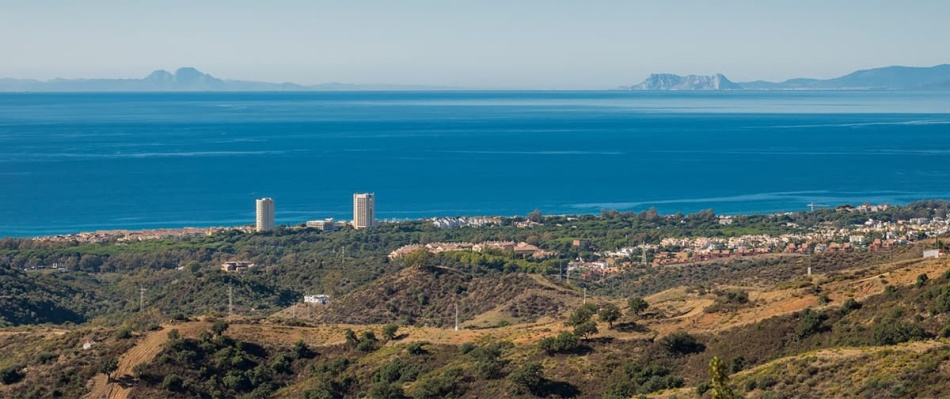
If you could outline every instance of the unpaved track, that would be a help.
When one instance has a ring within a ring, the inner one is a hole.
[[[129,383],[134,378],[132,369],[138,364],[152,361],[162,349],[164,344],[168,339],[168,331],[172,329],[178,329],[183,336],[195,336],[203,329],[208,328],[209,323],[199,322],[165,325],[162,329],[150,332],[131,349],[118,358],[118,368],[113,374],[114,379],[110,382],[105,375],[98,375],[92,379],[90,393],[85,396],[86,399],[126,399],[130,397],[131,387]]]

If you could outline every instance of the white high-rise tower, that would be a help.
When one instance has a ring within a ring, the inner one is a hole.
[[[370,228],[376,225],[375,216],[375,197],[373,193],[354,193],[353,198],[353,219],[352,223],[353,227],[357,229]]]
[[[264,198],[256,200],[256,231],[260,232],[272,230],[275,226],[275,212],[273,199],[269,198]]]

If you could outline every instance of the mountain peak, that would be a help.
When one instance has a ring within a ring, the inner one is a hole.
[[[625,88],[629,90],[729,90],[742,89],[739,85],[731,81],[723,75],[718,73],[710,76],[704,75],[690,75],[682,76],[668,73],[658,74],[655,73],[639,84]]]

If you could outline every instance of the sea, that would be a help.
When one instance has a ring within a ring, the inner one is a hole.
[[[459,91],[448,92],[121,93],[0,93],[0,237],[28,237],[99,230],[247,225],[255,221],[255,198],[273,197],[278,224],[295,224],[322,218],[352,219],[352,193],[375,192],[377,218],[399,220],[440,216],[523,215],[536,209],[546,214],[587,214],[610,210],[639,212],[654,207],[663,214],[711,209],[720,214],[766,213],[808,210],[808,203],[823,206],[869,203],[901,204],[922,199],[950,199],[950,93],[873,91],[869,92],[802,91],[794,92]]]

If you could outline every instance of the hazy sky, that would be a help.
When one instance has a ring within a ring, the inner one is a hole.
[[[492,88],[608,88],[639,82],[652,72],[709,74],[720,72],[733,80],[781,80],[793,77],[833,77],[859,69],[897,64],[923,66],[950,62],[950,0],[882,1],[795,0],[571,1],[543,0],[412,1],[226,0],[104,1],[0,0],[0,77],[47,79],[57,77],[143,77],[153,70],[192,66],[221,78],[271,81],[421,84]]]

